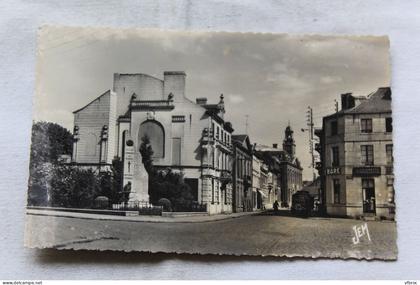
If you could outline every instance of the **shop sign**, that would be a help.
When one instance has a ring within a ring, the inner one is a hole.
[[[329,167],[327,168],[326,169],[326,175],[340,175],[341,173],[341,168],[339,167]]]
[[[354,177],[363,177],[380,176],[381,174],[381,168],[379,167],[354,167],[352,173]]]

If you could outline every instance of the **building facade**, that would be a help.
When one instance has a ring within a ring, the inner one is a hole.
[[[253,203],[252,184],[252,177],[253,173],[252,162],[252,146],[249,139],[249,135],[233,135],[232,137],[234,162],[232,175],[233,181],[233,211],[236,212],[252,211],[254,207]]]
[[[287,208],[291,206],[292,195],[296,192],[302,189],[302,168],[299,160],[295,155],[296,145],[293,136],[293,129],[288,125],[285,130],[285,137],[283,143],[283,149],[278,148],[278,144],[274,144],[270,147],[262,145],[256,145],[256,151],[268,167],[271,175],[276,177],[277,184],[276,187],[272,186],[277,200],[283,208]]]
[[[257,157],[255,153],[253,153],[252,159],[252,199],[253,209],[254,211],[260,209],[262,209],[262,202],[261,187],[260,182],[261,184],[261,169],[263,161],[259,158]]]
[[[114,74],[113,89],[106,92],[82,108],[74,112],[74,134],[75,138],[73,164],[102,168],[108,167],[115,158],[132,160],[134,155],[127,155],[128,148],[133,149],[137,157],[142,141],[148,136],[153,150],[153,165],[159,169],[170,168],[175,171],[183,172],[186,182],[190,187],[195,200],[199,203],[206,204],[208,213],[231,212],[233,200],[232,189],[232,158],[233,150],[231,137],[233,130],[232,125],[224,120],[225,109],[223,94],[217,104],[208,104],[206,98],[197,98],[194,103],[185,95],[186,74],[182,72],[165,72],[163,80],[144,74]],[[131,178],[128,175],[131,164],[124,163],[124,187]],[[139,164],[136,158],[132,165]]]
[[[321,162],[318,166],[321,176],[322,198],[327,214],[340,216],[361,217],[369,217],[393,219],[395,210],[394,195],[393,154],[391,104],[391,89],[387,87],[379,89],[366,97],[355,97],[350,93],[341,95],[341,110],[334,114],[324,117],[322,129],[315,132],[320,138],[321,145],[315,147],[321,154]]]

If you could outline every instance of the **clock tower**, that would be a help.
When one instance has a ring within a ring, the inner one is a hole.
[[[295,157],[295,150],[296,146],[295,141],[293,137],[293,131],[289,124],[286,128],[285,131],[285,137],[283,141],[283,150],[287,152],[292,158]]]

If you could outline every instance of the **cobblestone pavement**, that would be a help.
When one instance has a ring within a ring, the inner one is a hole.
[[[367,221],[371,242],[366,236],[361,238],[359,244],[353,244],[352,239],[354,235],[353,226],[362,224],[366,222],[349,219],[321,218],[312,218],[306,219],[287,216],[277,216],[260,214],[219,221],[196,223],[158,223],[123,221],[105,221],[75,218],[47,216],[27,215],[27,236],[26,244],[31,247],[54,247],[60,249],[91,249],[160,252],[174,252],[211,254],[256,255],[345,258],[388,259],[396,259],[397,255],[396,236],[396,224],[392,222]]]

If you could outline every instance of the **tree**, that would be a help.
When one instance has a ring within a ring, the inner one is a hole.
[[[30,168],[34,165],[38,165],[47,162],[56,164],[59,156],[63,154],[72,155],[73,137],[70,131],[63,127],[57,124],[49,122],[37,122],[33,124],[32,131],[32,138],[30,158]]]
[[[152,157],[154,153],[152,147],[150,143],[150,138],[146,135],[144,135],[141,139],[141,143],[140,148],[139,150],[142,156],[142,162],[145,168],[149,175],[153,175],[155,174],[155,170],[153,166],[153,161]]]
[[[50,185],[51,206],[56,207],[87,208],[94,206],[94,199],[98,196],[100,196],[101,189],[98,177],[91,169],[85,169],[72,166],[61,165],[55,167],[51,180]]]
[[[58,161],[59,155],[64,154],[71,155],[73,141],[72,134],[66,129],[58,124],[47,122],[35,122],[32,127],[32,131],[29,174],[30,173],[28,184],[28,205],[43,206],[47,206],[48,202],[51,179]]]
[[[100,189],[99,195],[108,197],[111,204],[119,203],[124,202],[125,199],[122,186],[123,174],[123,162],[118,158],[113,160],[111,168],[109,172],[105,172],[99,173]]]

